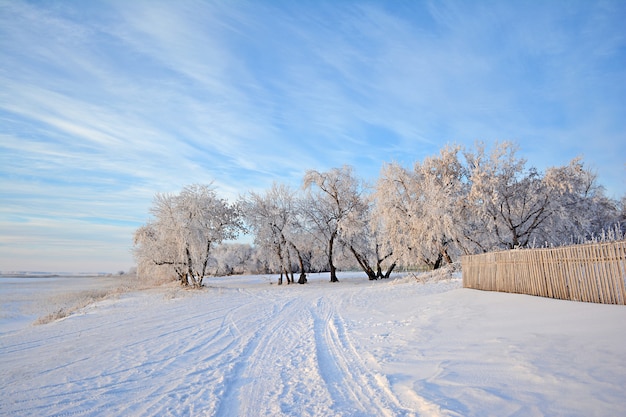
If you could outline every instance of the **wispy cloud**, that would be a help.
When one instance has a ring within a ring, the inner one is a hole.
[[[184,184],[213,182],[222,194],[233,199],[246,190],[267,188],[275,179],[297,186],[305,169],[354,164],[359,175],[374,179],[382,162],[393,160],[408,164],[438,151],[443,144],[512,139],[520,141],[525,155],[539,167],[560,164],[581,153],[599,171],[601,181],[620,194],[626,189],[623,157],[626,153],[626,36],[621,28],[626,9],[622,2],[519,4],[500,2],[343,2],[339,3],[167,2],[42,3],[17,1],[0,4],[0,198],[0,244],[4,245],[1,270],[18,250],[23,256],[39,239],[47,247],[80,248],[84,270],[91,261],[103,265],[104,257],[84,249],[85,242],[118,245],[124,235],[129,245],[133,228],[145,221],[153,193],[178,191]],[[124,255],[110,255],[125,266],[132,261],[127,250]]]

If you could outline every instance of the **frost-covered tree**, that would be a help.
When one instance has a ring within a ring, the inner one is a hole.
[[[458,157],[459,146],[443,148],[438,156],[426,158],[423,162],[416,162],[412,170],[408,170],[396,163],[387,164],[382,169],[376,188],[376,218],[381,224],[393,252],[402,259],[405,264],[412,265],[423,263],[437,269],[445,262],[452,263],[452,255],[459,251],[459,245],[465,232],[460,218],[463,214],[467,185],[465,181],[465,171]]]
[[[340,241],[342,233],[346,233],[355,224],[360,224],[359,217],[366,208],[362,197],[364,192],[364,184],[353,173],[352,167],[346,165],[341,168],[334,168],[325,172],[319,172],[315,170],[306,171],[303,181],[303,188],[309,192],[305,212],[310,225],[310,229],[324,244],[330,275],[330,282],[338,282],[334,257],[336,246]]]
[[[543,180],[542,175],[533,167],[527,168],[525,159],[516,156],[517,148],[512,142],[497,143],[489,155],[483,145],[478,145],[476,152],[466,152],[471,187],[468,198],[469,209],[474,230],[475,240],[483,250],[502,248],[510,249],[527,246],[536,237],[544,235],[546,224],[552,213],[552,190]]]
[[[374,219],[379,222],[394,254],[406,265],[423,263],[435,268],[459,255],[502,249],[548,244],[555,245],[588,239],[610,230],[615,234],[622,233],[617,225],[623,218],[619,203],[606,197],[593,172],[585,168],[580,159],[574,159],[569,165],[548,169],[545,175],[533,167],[527,167],[526,160],[517,156],[517,148],[512,142],[497,143],[489,153],[481,143],[473,150],[462,152],[461,148],[454,146],[444,147],[438,156],[426,158],[409,170],[395,163],[386,164],[381,171],[375,194],[376,202]]]
[[[381,278],[388,278],[397,265],[396,258],[390,245],[386,245],[385,236],[381,224],[374,219],[373,214],[373,204],[374,200],[372,195],[363,196],[364,199],[362,209],[357,212],[354,216],[351,216],[351,221],[345,223],[341,230],[340,237],[341,242],[345,249],[352,254],[358,265],[366,274],[370,280],[375,280]]]
[[[618,204],[604,195],[603,188],[597,184],[597,175],[583,165],[582,158],[575,158],[566,166],[549,168],[544,175],[533,167],[527,168],[525,159],[516,157],[517,147],[508,141],[496,145],[489,155],[481,145],[475,152],[466,152],[471,189],[468,199],[469,213],[466,220],[471,226],[473,238],[481,250],[508,249],[538,245],[558,245],[583,241],[614,227],[620,220]]]
[[[387,248],[395,253],[404,264],[411,263],[410,259],[414,259],[411,249],[413,246],[410,233],[412,216],[414,212],[413,204],[416,199],[413,174],[396,162],[383,165],[380,175],[375,188],[375,196],[376,202],[374,210],[374,220],[383,229],[383,233],[388,237]]]
[[[235,238],[241,227],[240,217],[237,207],[218,197],[213,188],[207,185],[191,185],[186,187],[178,194],[157,194],[150,211],[154,218],[136,231],[134,254],[140,268],[153,270],[158,267],[175,273],[183,286],[201,287],[206,274],[211,248],[222,241]]]
[[[274,183],[270,190],[262,194],[251,192],[246,195],[241,201],[242,212],[249,229],[253,234],[255,244],[266,257],[270,265],[277,269],[280,274],[279,283],[281,285],[284,273],[288,284],[294,282],[293,269],[294,261],[299,265],[300,275],[298,282],[302,284],[306,282],[305,258],[300,246],[302,239],[298,238],[302,233],[300,209],[300,204],[294,192],[285,185]]]
[[[241,243],[223,243],[218,245],[212,250],[212,254],[210,262],[210,266],[214,266],[215,270],[214,275],[231,275],[248,273],[256,269],[255,260],[256,262],[255,248],[249,244]]]
[[[542,241],[552,244],[574,243],[591,239],[609,230],[613,230],[622,220],[619,203],[605,196],[604,189],[597,182],[597,174],[585,167],[582,158],[574,158],[567,166],[548,168],[544,179],[545,185],[551,189],[552,215],[548,222],[549,228]]]

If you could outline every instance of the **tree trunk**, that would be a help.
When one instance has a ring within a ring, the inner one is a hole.
[[[442,266],[443,262],[443,256],[441,252],[440,252],[433,266],[433,270],[439,269]]]
[[[206,274],[206,269],[208,264],[211,242],[210,240],[207,240],[207,243],[205,255],[200,276],[199,282],[200,286],[202,286],[203,278]]]
[[[339,281],[336,275],[336,268],[335,266],[331,264],[330,267],[330,282],[339,282]]]
[[[382,257],[380,255],[380,245],[376,243],[376,250],[375,250],[377,261],[376,266],[377,268],[376,277],[382,279],[390,278],[389,277],[392,271],[396,267],[396,262],[394,261],[385,274],[382,273],[382,262],[384,261],[393,255],[392,251],[386,255]]]
[[[198,283],[195,277],[193,269],[193,263],[188,243],[185,247],[185,249],[187,260],[187,280],[190,281],[195,288],[199,287]]]
[[[285,271],[284,264],[283,256],[282,252],[282,248],[280,244],[278,244],[277,247],[276,252],[279,259],[280,266],[279,267],[280,273],[280,277],[278,281],[278,285],[282,285],[283,281],[283,272]]]
[[[349,248],[351,252],[352,252],[356,259],[359,264],[368,277],[369,280],[375,280],[377,279],[377,275],[369,265],[369,264],[366,258],[358,253],[357,252],[351,244]]]
[[[383,275],[382,268],[382,267],[380,263],[378,263],[377,268],[377,278],[382,279],[386,279],[390,277],[390,275],[397,265],[394,261],[389,267],[385,273]]]
[[[451,258],[447,252],[447,244],[444,244],[440,249],[437,259],[433,267],[433,269],[437,269],[441,268],[444,264],[444,260],[446,264],[452,264],[452,260]]]
[[[286,275],[287,279],[287,283],[288,285],[294,283],[294,278],[291,261],[291,257],[288,248],[286,248],[287,266],[285,270]],[[284,241],[285,245],[286,247],[286,241],[285,243]]]
[[[336,232],[335,232],[331,234],[331,235],[328,246],[328,259],[330,271],[330,282],[339,282],[339,281],[336,275],[336,268],[333,263],[333,246],[336,235]]]
[[[382,277],[386,279],[390,277],[390,275],[397,265],[395,261],[388,269],[384,275],[384,276]]]
[[[447,252],[447,250],[445,247],[442,251],[442,255],[444,260],[449,264],[453,263],[452,259],[451,258]]]
[[[304,265],[304,261],[300,252],[295,245],[291,242],[289,242],[292,247],[294,250],[298,258],[298,261],[300,269],[300,276],[298,282],[300,284],[305,284],[307,281]]]
[[[178,278],[182,286],[188,286],[189,284],[187,279],[186,278],[186,272],[183,270],[178,270],[177,268],[176,273],[178,276]]]

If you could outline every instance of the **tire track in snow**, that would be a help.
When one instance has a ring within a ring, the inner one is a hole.
[[[133,349],[125,349],[124,358],[114,361],[118,363],[135,363],[135,377],[123,381],[127,389],[137,390],[142,400],[140,408],[136,403],[118,409],[117,414],[176,415],[183,413],[191,413],[195,405],[203,405],[206,389],[204,384],[212,381],[211,375],[217,366],[228,359],[220,358],[233,347],[233,339],[228,320],[245,302],[238,305],[224,307],[220,305],[214,306],[209,310],[200,309],[198,314],[186,315],[184,319],[170,321],[156,337],[141,340],[128,346]],[[153,387],[147,391],[141,386],[144,381],[153,379],[169,381],[166,385]],[[210,352],[205,350],[210,345]]]
[[[50,366],[43,363],[50,358],[42,358],[42,364],[34,367],[42,369],[35,377],[57,382],[33,388],[25,380],[21,383],[26,389],[19,390],[20,395],[13,399],[11,409],[22,414],[52,414],[48,408],[53,406],[54,415],[99,415],[102,408],[112,415],[178,415],[195,410],[210,410],[211,393],[209,387],[216,385],[226,372],[242,339],[232,318],[247,308],[251,297],[239,290],[237,298],[228,297],[226,306],[219,298],[207,303],[205,297],[186,297],[153,309],[143,317],[121,315],[121,310],[115,313],[116,320],[98,320],[96,316],[71,318],[57,325],[71,331],[64,332],[67,344],[67,334],[80,334],[88,339],[100,338],[104,343],[95,345],[96,350],[86,351],[80,342],[66,347],[54,342],[64,340],[58,333],[49,348],[61,353],[59,362],[63,366]],[[131,402],[115,402],[115,408],[107,407],[112,398],[122,395],[134,398]],[[81,368],[93,368],[94,364],[104,372],[92,375]],[[47,333],[58,326],[53,324],[39,329]],[[150,384],[154,380],[168,382],[165,384]],[[115,309],[124,310],[118,304]],[[75,326],[81,330],[72,331]],[[129,331],[134,334],[128,338]]]
[[[26,380],[11,372],[11,404],[4,411],[11,410],[13,415],[121,415],[294,416],[389,416],[434,415],[414,392],[389,386],[387,378],[381,373],[373,356],[359,352],[358,338],[354,340],[344,319],[350,317],[356,302],[366,302],[367,293],[355,295],[355,288],[334,288],[322,292],[314,287],[289,287],[251,290],[220,288],[163,303],[156,295],[138,297],[127,305],[121,303],[102,308],[97,314],[74,317],[60,323],[29,330],[25,346],[33,347],[9,354],[16,359],[42,351],[37,346],[46,334],[58,336],[48,347],[57,353],[26,362],[28,366],[14,369],[33,372]],[[90,343],[63,346],[81,333]],[[33,386],[30,382],[40,380],[45,383]]]
[[[325,383],[334,403],[333,408],[339,415],[358,416],[409,416],[414,415],[411,411],[402,407],[399,401],[391,390],[387,379],[382,375],[370,370],[350,339],[346,331],[345,324],[341,316],[325,297],[321,297],[314,306],[309,307],[314,320],[314,328],[317,358],[320,374]]]
[[[316,370],[311,328],[312,320],[307,310],[302,308],[300,299],[290,296],[275,301],[272,314],[264,320],[257,320],[255,334],[248,342],[224,385],[224,396],[215,415],[220,416],[239,416],[244,415],[265,416],[288,415],[310,416],[317,415],[329,415],[330,399],[327,392],[320,388],[321,380]]]
[[[237,298],[238,304],[219,310],[222,315],[217,317],[218,326],[211,329],[198,329],[197,336],[192,344],[186,348],[186,355],[192,358],[188,367],[177,375],[177,381],[164,392],[157,392],[151,396],[158,399],[164,396],[169,397],[167,402],[158,400],[150,407],[146,409],[146,414],[153,415],[193,415],[195,410],[201,411],[203,415],[214,415],[216,409],[223,394],[224,381],[228,379],[243,350],[250,340],[254,331],[253,326],[246,327],[253,315],[264,320],[269,313],[263,311],[255,301],[249,299],[247,292],[243,291],[236,292],[244,298]],[[238,326],[237,320],[241,322]]]
[[[257,360],[250,362],[248,374],[254,378],[264,377],[264,384],[248,384],[241,394],[251,400],[240,409],[240,415],[260,415],[273,416],[277,415],[320,416],[332,415],[332,399],[324,384],[319,372],[315,350],[314,323],[313,318],[308,309],[310,294],[307,289],[293,288],[286,294],[289,301],[276,317],[278,326],[272,331],[266,332],[255,353]],[[259,410],[258,404],[265,405]],[[297,296],[292,295],[297,292]]]
[[[381,373],[373,372],[374,377],[396,400],[402,407],[398,415],[439,417],[457,415],[457,414],[430,401],[416,392],[411,385],[405,381],[399,380],[391,381]],[[352,290],[338,297],[333,298],[334,303],[342,312],[353,311],[355,306],[361,312],[357,315],[362,315],[364,310],[374,317],[384,317],[386,313],[380,308],[393,302],[393,286],[385,286],[377,289],[377,293],[384,295],[372,298],[369,291],[358,290]],[[357,337],[355,342],[351,343],[355,357],[359,357],[366,370],[382,369],[380,365],[374,356],[363,346],[359,344],[361,340]],[[340,323],[346,328],[343,318],[339,315]],[[404,340],[403,344],[411,343]],[[384,293],[390,294],[392,298],[387,298],[390,297]]]

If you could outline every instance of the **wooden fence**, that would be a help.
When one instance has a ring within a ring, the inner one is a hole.
[[[527,294],[568,300],[626,305],[626,240],[616,242],[588,244],[554,248],[538,249],[523,249],[463,256],[461,260],[462,264],[463,287],[484,290]]]

